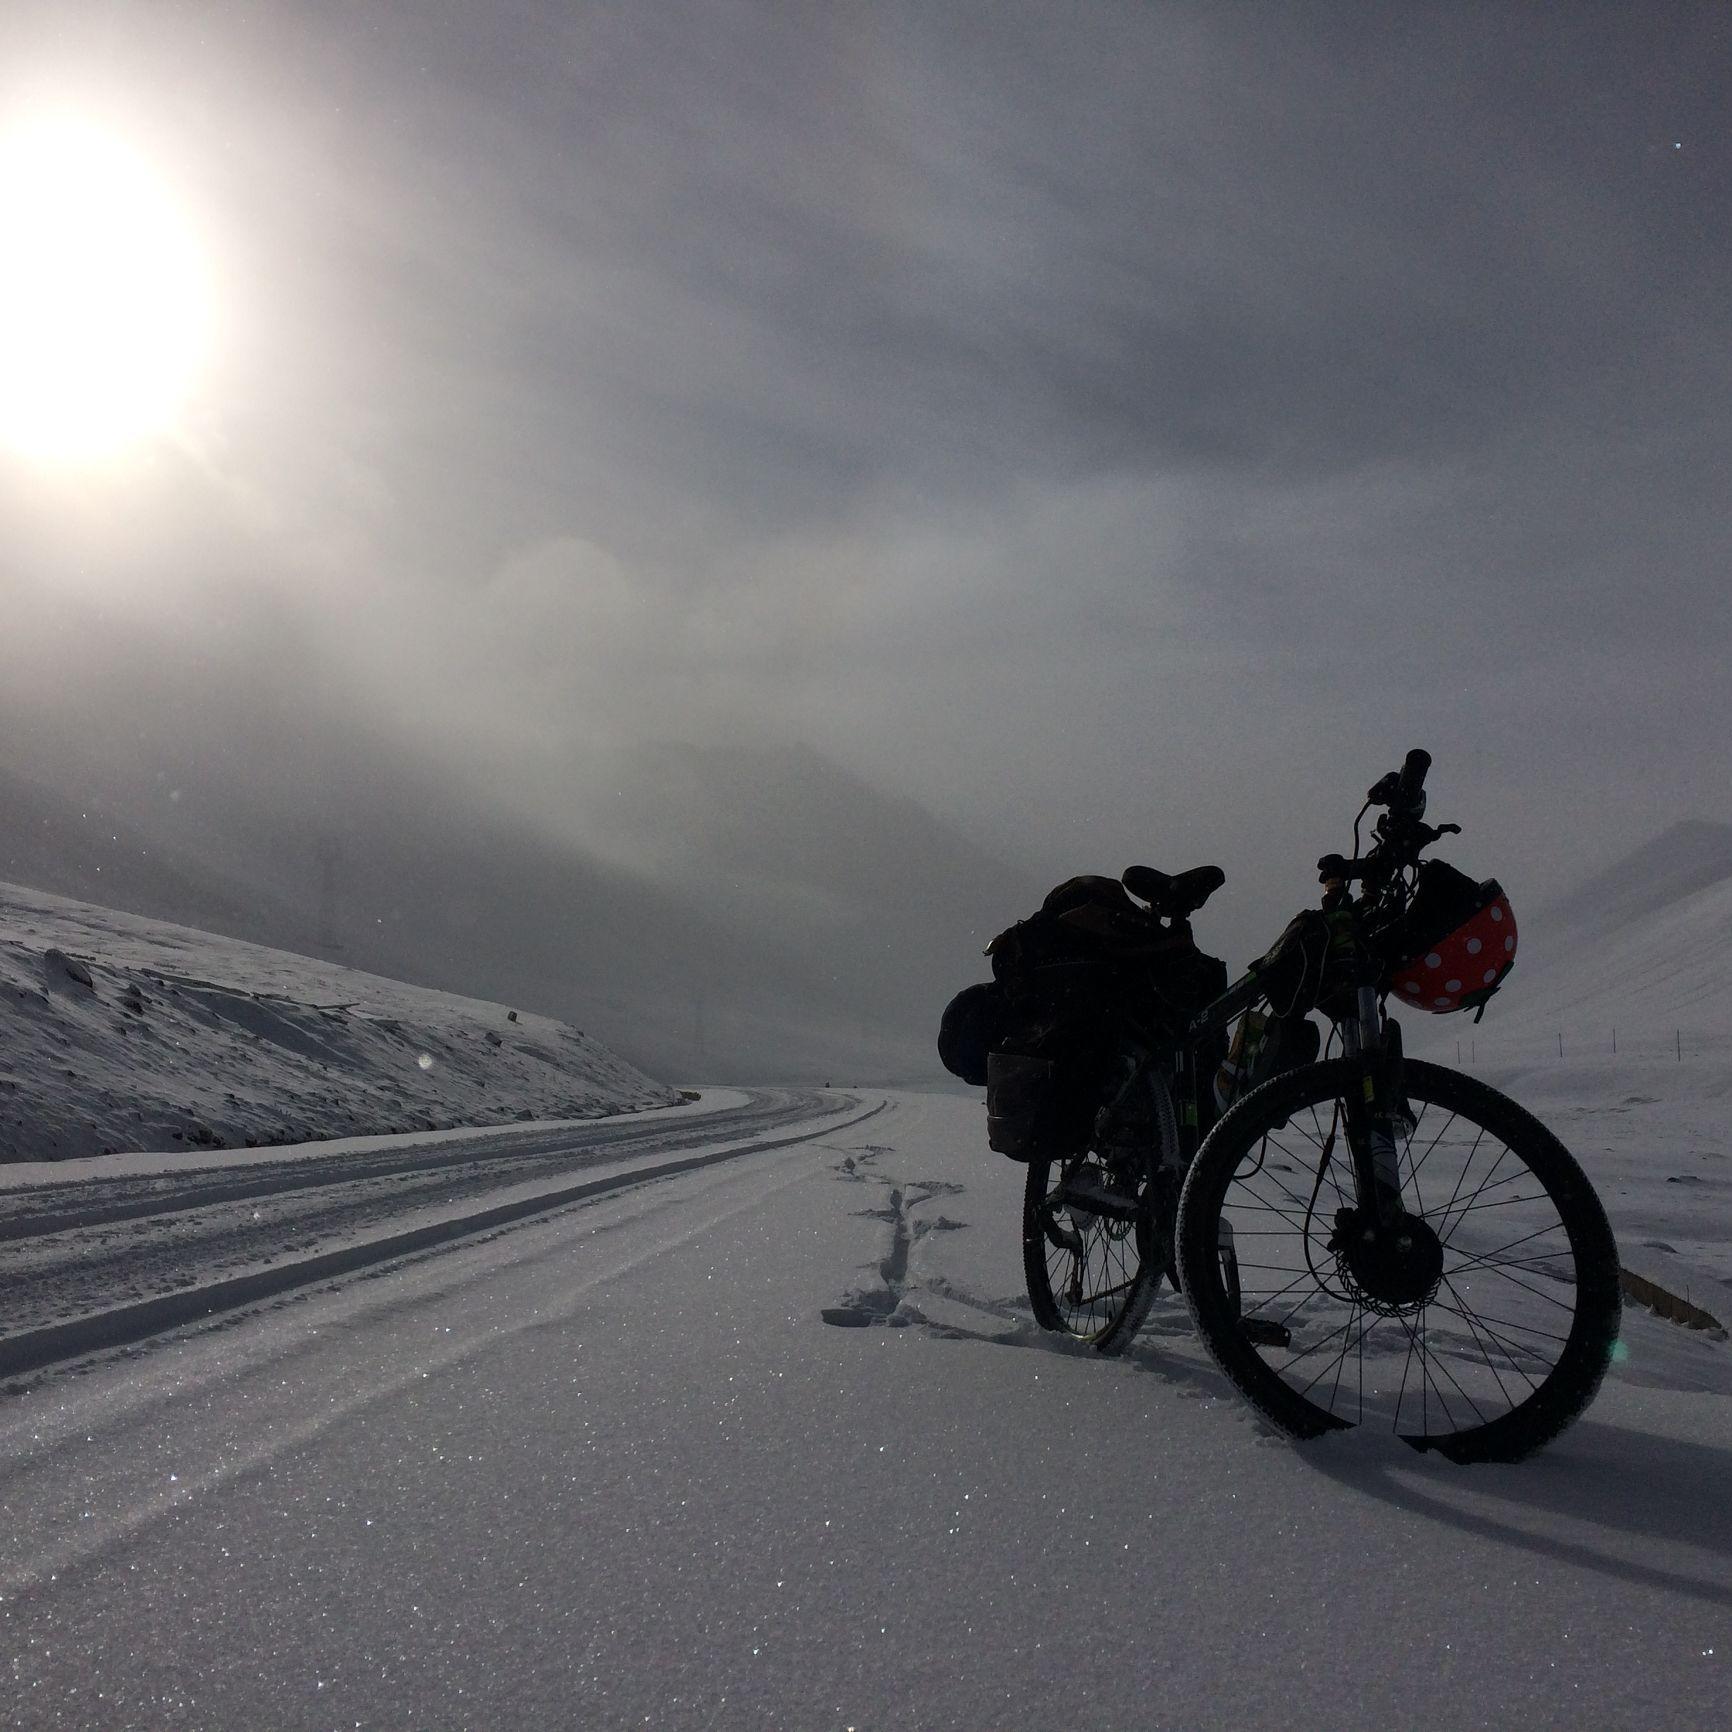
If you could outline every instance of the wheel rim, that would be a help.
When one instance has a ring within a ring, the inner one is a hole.
[[[1267,1128],[1247,1149],[1224,1184],[1214,1273],[1223,1307],[1234,1275],[1239,1286],[1240,1338],[1308,1431],[1365,1424],[1385,1428],[1424,1448],[1491,1427],[1542,1395],[1568,1354],[1580,1351],[1579,1251],[1559,1202],[1523,1153],[1464,1109],[1415,1100],[1413,1124],[1396,1137],[1404,1207],[1417,1217],[1408,1247],[1368,1244],[1355,1202],[1341,1108],[1334,1093],[1292,1109],[1284,1124]]]
[[[1138,1205],[1134,1220],[1104,1214],[1065,1200],[1067,1191],[1110,1170],[1093,1154],[1050,1163],[1044,1197],[1035,1212],[1045,1264],[1047,1287],[1064,1331],[1083,1340],[1094,1340],[1111,1328],[1131,1301],[1144,1263],[1154,1246],[1148,1164],[1142,1157],[1118,1160],[1119,1178],[1107,1185]]]

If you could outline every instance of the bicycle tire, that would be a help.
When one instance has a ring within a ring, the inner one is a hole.
[[[1149,1077],[1154,1102],[1153,1141],[1146,1146],[1103,1154],[1088,1150],[1034,1157],[1028,1164],[1023,1205],[1023,1263],[1031,1309],[1039,1326],[1083,1342],[1105,1356],[1123,1352],[1145,1320],[1163,1272],[1172,1269],[1172,1227],[1178,1199],[1171,1158],[1177,1155],[1177,1132],[1170,1094],[1159,1077]],[[1066,1181],[1078,1171],[1104,1170],[1109,1164],[1119,1171],[1119,1188],[1135,1196],[1135,1218],[1121,1222],[1063,1202]]]
[[[1515,1102],[1473,1079],[1423,1061],[1407,1060],[1403,1078],[1414,1124],[1397,1139],[1404,1204],[1432,1235],[1441,1272],[1429,1297],[1393,1291],[1387,1275],[1366,1279],[1365,1254],[1333,1212],[1354,1205],[1345,1141],[1323,1131],[1323,1113],[1334,1126],[1345,1089],[1361,1087],[1363,1073],[1351,1060],[1334,1058],[1275,1077],[1237,1103],[1207,1137],[1186,1179],[1179,1207],[1177,1250],[1182,1286],[1198,1331],[1221,1370],[1270,1423],[1298,1438],[1310,1438],[1389,1414],[1390,1428],[1412,1446],[1462,1462],[1520,1460],[1560,1434],[1591,1402],[1610,1363],[1622,1313],[1617,1250],[1603,1207],[1578,1164],[1553,1134]],[[1228,1288],[1236,1275],[1244,1296],[1236,1305]],[[1237,1247],[1249,1239],[1255,1256],[1243,1261]]]

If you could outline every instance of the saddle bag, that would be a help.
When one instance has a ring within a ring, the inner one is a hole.
[[[1192,1012],[1226,989],[1225,964],[1198,949],[1186,920],[1165,921],[1134,900],[1117,879],[1087,875],[1069,879],[1049,893],[1038,912],[1000,933],[988,947],[995,979],[1004,989],[1012,1013],[1027,1019],[1092,1018],[1128,1010],[1177,1031]]]

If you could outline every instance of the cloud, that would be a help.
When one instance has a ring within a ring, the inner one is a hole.
[[[136,619],[291,694],[304,688],[539,809],[588,754],[647,735],[800,737],[1054,870],[1085,849],[1098,866],[1141,848],[1234,854],[1271,906],[1292,882],[1284,861],[1338,842],[1336,809],[1409,744],[1430,744],[1538,872],[1616,851],[1664,805],[1723,804],[1727,258],[1716,87],[1726,28],[1686,10],[1665,30],[1641,20],[1320,8],[1254,20],[1225,8],[875,5],[539,5],[477,10],[338,9],[54,9],[62,62],[92,65],[188,181],[225,271],[224,357],[189,445],[198,461],[96,535],[91,511],[34,498],[37,595],[153,590],[173,607]]]

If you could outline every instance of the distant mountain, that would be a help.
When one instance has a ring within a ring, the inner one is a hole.
[[[1541,913],[1547,925],[1613,932],[1732,876],[1732,825],[1693,819],[1675,824],[1610,867],[1586,880]]]
[[[979,953],[990,934],[1030,908],[1040,893],[912,803],[892,799],[806,749],[643,748],[606,767],[607,798],[590,816],[526,815],[404,750],[330,727],[323,739],[249,737],[243,749],[215,750],[206,728],[173,738],[150,759],[57,761],[55,783],[13,768],[0,773],[0,875],[38,888],[545,1013],[590,1028],[651,1073],[675,1079],[903,1080],[937,1074],[931,1039],[943,1001],[984,970]]]
[[[701,897],[768,954],[810,958],[822,968],[846,967],[852,997],[888,1018],[930,1022],[934,993],[942,1000],[983,973],[982,951],[994,933],[1036,907],[1046,887],[992,856],[914,801],[888,796],[807,746],[738,747],[662,743],[634,748],[613,761],[608,823],[646,873],[685,900]]]

